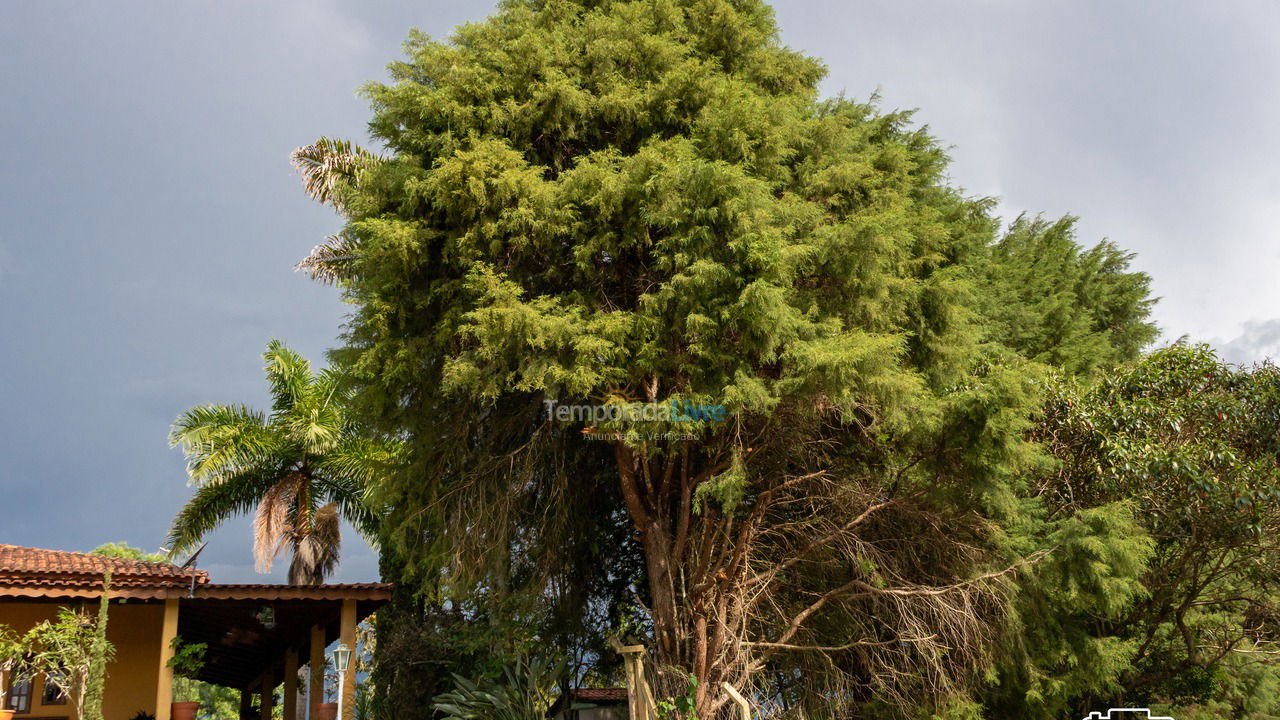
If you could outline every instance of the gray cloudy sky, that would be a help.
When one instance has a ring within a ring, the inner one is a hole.
[[[343,311],[335,292],[290,271],[291,265],[339,224],[333,214],[306,201],[288,164],[288,151],[323,134],[364,139],[367,108],[354,89],[383,75],[411,25],[439,37],[458,23],[484,17],[491,3],[450,1],[222,0],[80,2],[0,0],[0,492],[0,542],[82,550],[111,539],[155,549],[173,513],[187,496],[181,454],[166,447],[167,426],[183,408],[205,401],[266,403],[258,356],[269,338],[281,337],[317,362],[333,343]],[[1082,242],[1108,237],[1138,254],[1137,266],[1153,275],[1164,335],[1212,341],[1238,362],[1280,353],[1280,202],[1280,97],[1280,46],[1273,42],[1280,6],[1272,2],[1016,2],[1012,0],[785,0],[775,5],[787,44],[824,58],[831,70],[825,90],[863,98],[878,90],[887,108],[920,108],[918,118],[954,148],[953,180],[973,193],[1000,196],[1005,211],[1080,215]],[[245,519],[216,534],[201,564],[220,581],[261,581],[251,568]],[[338,580],[376,577],[374,555],[352,537]]]

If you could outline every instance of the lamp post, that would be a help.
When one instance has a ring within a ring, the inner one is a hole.
[[[337,708],[338,720],[344,720],[343,707],[343,703],[345,692],[345,676],[350,663],[351,649],[346,643],[341,643],[334,649],[333,656],[333,660],[335,668],[338,674],[338,697]]]

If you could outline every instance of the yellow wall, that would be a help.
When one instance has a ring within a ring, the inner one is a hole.
[[[115,660],[108,666],[103,708],[105,720],[130,720],[140,709],[154,714],[157,694],[158,666],[161,655],[160,638],[164,612],[164,603],[147,603],[131,601],[122,605],[113,601],[109,611],[108,638],[116,650]],[[0,623],[20,632],[24,632],[41,621],[53,618],[59,606],[53,603],[2,602],[0,606]],[[71,718],[75,713],[70,701],[63,705],[42,706],[43,680],[38,678],[32,693],[30,714],[17,715],[15,719],[36,718]],[[96,614],[97,601],[84,606]]]

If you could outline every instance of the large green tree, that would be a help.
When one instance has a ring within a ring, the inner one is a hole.
[[[989,201],[968,199],[947,184],[943,149],[906,115],[843,99],[820,100],[821,63],[780,45],[771,10],[758,0],[517,0],[441,43],[414,33],[388,84],[372,84],[373,133],[388,149],[384,158],[327,138],[294,154],[311,193],[346,216],[344,230],[304,260],[303,269],[341,283],[355,308],[339,358],[361,384],[355,400],[382,432],[407,439],[407,463],[376,486],[390,513],[387,537],[406,579],[441,597],[545,598],[570,579],[607,585],[620,575],[607,541],[625,521],[643,561],[636,589],[665,693],[682,695],[691,676],[697,714],[711,718],[727,701],[721,683],[762,688],[768,677],[802,678],[805,696],[848,707],[936,705],[961,697],[1002,626],[1015,576],[1045,557],[1050,530],[1021,522],[1021,476],[1039,457],[1026,435],[1039,400],[1039,360],[1057,362],[1056,339],[1025,341],[1024,318],[1043,300],[992,270],[1013,253],[1000,251]],[[1060,267],[1075,296],[1100,299],[1071,309],[1072,371],[1132,358],[1149,333],[1145,277],[1127,270],[1127,257],[1106,253],[1096,262],[1069,256]],[[680,417],[565,423],[557,405],[626,402],[681,408]],[[695,407],[711,414],[691,421],[682,413]]]
[[[254,512],[254,554],[259,571],[266,572],[280,553],[290,553],[289,582],[297,584],[317,584],[337,566],[340,550],[340,519],[344,518],[371,541],[378,538],[383,511],[366,499],[366,489],[395,463],[396,444],[375,441],[359,430],[347,411],[349,391],[340,372],[328,369],[313,373],[307,360],[278,341],[272,341],[262,357],[273,404],[269,415],[242,405],[200,405],[182,414],[174,424],[170,440],[187,454],[190,481],[196,492],[175,518],[168,537],[170,558],[190,551],[210,532],[234,515]]]

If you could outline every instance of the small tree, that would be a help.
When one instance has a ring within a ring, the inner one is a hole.
[[[179,702],[195,702],[200,700],[199,684],[197,678],[205,663],[206,643],[187,643],[180,637],[175,637],[170,646],[174,654],[167,664],[173,671],[173,698]]]
[[[64,607],[59,609],[55,620],[42,622],[30,630],[26,637],[26,643],[33,650],[25,666],[31,674],[44,674],[47,683],[53,684],[74,703],[77,717],[86,720],[101,720],[102,681],[105,677],[105,665],[114,658],[115,648],[106,638],[108,581],[104,583],[104,590],[99,612],[96,616],[86,612]]]

